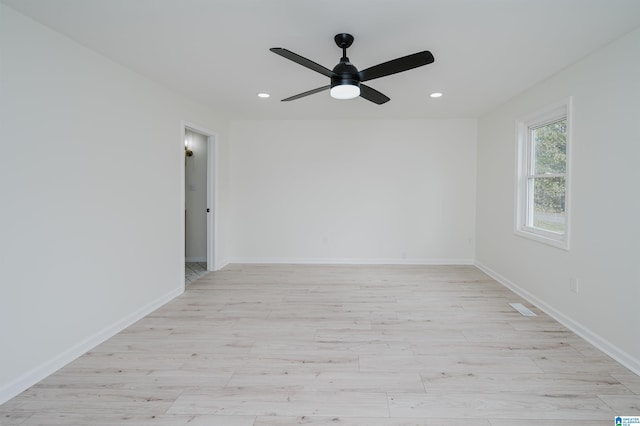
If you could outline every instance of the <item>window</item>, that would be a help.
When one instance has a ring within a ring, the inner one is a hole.
[[[534,114],[518,122],[518,166],[516,220],[516,233],[523,236],[568,250],[569,220],[568,212],[570,119],[570,99],[560,103]]]

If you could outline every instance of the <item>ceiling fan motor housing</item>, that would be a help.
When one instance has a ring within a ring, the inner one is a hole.
[[[351,85],[359,87],[360,81],[357,68],[352,64],[349,61],[348,57],[343,57],[338,65],[335,66],[332,71],[334,75],[331,78],[331,88],[339,85]]]

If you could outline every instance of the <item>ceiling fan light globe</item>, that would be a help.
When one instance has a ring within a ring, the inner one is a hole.
[[[347,84],[343,84],[341,85],[337,85],[331,88],[330,93],[331,97],[338,99],[352,99],[360,96],[360,90],[359,86],[355,85]]]

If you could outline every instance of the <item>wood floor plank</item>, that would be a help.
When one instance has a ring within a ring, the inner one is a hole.
[[[275,372],[271,370],[264,370],[251,373],[237,372],[228,382],[226,386],[265,392],[274,391],[320,391],[329,392],[333,391],[342,392],[380,392],[380,390],[402,392],[424,392],[424,386],[419,374],[395,373],[366,373],[356,372],[326,371],[319,373],[305,373]]]
[[[188,422],[188,426],[254,426],[256,417],[254,416],[234,416],[212,415],[206,415],[194,417]]]
[[[122,425],[131,426],[178,426],[191,425],[192,416],[153,415],[103,414],[51,413],[38,413],[33,415],[20,426],[65,426],[70,425],[105,426],[118,426]]]
[[[627,387],[630,390],[636,394],[640,395],[640,376],[633,374],[628,373],[622,374],[613,373],[611,376]]]
[[[614,414],[640,414],[640,378],[472,266],[306,265],[231,265],[191,283],[185,293],[0,407],[0,425],[89,425],[330,426],[568,426],[574,424],[589,426],[612,424]],[[539,316],[523,317],[508,304],[523,303]]]
[[[523,420],[521,419],[490,419],[490,425],[493,426],[578,426],[614,426],[613,417],[610,421],[602,420],[581,420],[577,421],[572,419],[566,420],[556,419],[552,420],[532,419]]]
[[[0,425],[7,426],[15,426],[24,424],[26,421],[35,414],[31,412],[22,412],[10,411],[9,409],[5,410],[0,405]]]
[[[417,373],[432,372],[459,373],[473,374],[484,373],[508,373],[512,374],[525,373],[540,373],[544,372],[527,356],[481,356],[466,353],[453,356],[409,355],[360,355],[360,371],[367,372],[383,371],[390,372],[413,372]]]
[[[337,416],[327,417],[316,416],[286,417],[281,416],[276,417],[258,416],[253,426],[295,426],[299,425],[314,426],[491,426],[487,420],[475,419],[435,419],[413,418],[402,418],[402,419],[366,417],[341,417]]]
[[[587,397],[572,395],[549,395],[510,393],[506,392],[490,393],[458,393],[454,394],[440,393],[435,394],[389,393],[389,407],[391,417],[427,417],[445,418],[449,416],[454,417],[488,419],[527,419],[612,420],[616,413],[598,397]]]
[[[629,415],[636,416],[640,417],[640,398],[636,395],[599,395],[600,399],[604,401],[608,406],[612,408],[614,412],[618,415]],[[629,414],[623,414],[625,413],[631,413]]]
[[[332,415],[337,416],[355,416],[362,413],[369,413],[374,417],[388,417],[387,397],[385,393],[341,392],[270,392],[226,389],[221,391],[197,392],[192,393],[186,392],[178,398],[168,412],[172,414],[207,414],[281,416],[301,416],[305,415],[320,416]]]
[[[491,393],[502,392],[532,394],[540,392],[551,395],[581,395],[593,397],[600,395],[634,395],[629,389],[610,375],[603,374],[586,376],[581,374],[573,374],[563,373],[550,375],[546,374],[532,373],[484,372],[479,373],[434,372],[422,375],[426,392],[446,392],[451,394],[468,392],[469,388],[479,393]]]

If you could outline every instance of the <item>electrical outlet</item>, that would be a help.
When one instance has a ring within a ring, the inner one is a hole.
[[[579,291],[579,282],[578,278],[574,277],[571,277],[570,280],[569,288],[571,292],[578,293]]]

